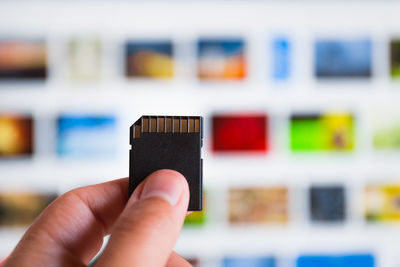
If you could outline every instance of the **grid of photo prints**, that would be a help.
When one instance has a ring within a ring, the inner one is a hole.
[[[248,232],[256,239],[259,232],[262,238],[272,236],[277,240],[276,232],[289,240],[298,224],[307,229],[311,236],[298,235],[298,238],[312,239],[313,229],[321,230],[344,235],[346,227],[353,225],[365,232],[371,229],[391,228],[400,223],[400,180],[385,174],[373,180],[364,176],[359,184],[321,177],[308,184],[297,183],[294,172],[288,180],[271,176],[272,183],[263,183],[263,177],[268,177],[268,173],[256,172],[273,166],[291,168],[292,163],[306,167],[317,162],[331,169],[343,167],[349,181],[356,175],[357,159],[369,156],[371,165],[379,155],[397,155],[400,151],[400,110],[389,105],[372,113],[352,107],[323,107],[319,109],[292,109],[288,106],[285,113],[271,112],[268,108],[224,109],[218,107],[203,114],[205,130],[205,144],[203,148],[205,189],[204,210],[187,215],[179,247],[194,266],[255,267],[295,266],[300,267],[328,266],[333,267],[378,267],[380,252],[370,244],[333,251],[307,250],[287,255],[279,249],[260,249],[260,253],[221,253],[215,256],[204,245],[188,242],[190,238],[216,235],[221,230],[223,237]],[[92,89],[114,74],[134,87],[144,85],[155,98],[163,86],[168,91],[168,83],[188,81],[201,86],[198,90],[226,90],[238,83],[253,79],[255,71],[263,73],[265,91],[271,83],[283,85],[279,90],[286,90],[284,83],[295,83],[297,69],[310,67],[310,80],[329,87],[354,85],[354,81],[366,84],[373,82],[377,75],[383,75],[394,85],[400,81],[400,38],[390,37],[385,45],[387,68],[386,73],[375,74],[376,39],[372,37],[360,37],[356,35],[348,37],[316,38],[311,41],[309,64],[302,66],[302,62],[294,62],[300,46],[289,36],[271,36],[268,42],[254,46],[243,36],[198,37],[185,43],[166,38],[127,38],[118,44],[120,57],[110,55],[102,36],[72,36],[51,53],[52,45],[44,35],[36,38],[20,36],[0,39],[0,90],[10,90],[17,85],[26,90],[37,90],[37,98],[44,98],[55,90],[50,84],[56,80],[60,84],[80,87],[72,94],[101,94],[83,89],[87,84]],[[119,149],[121,137],[128,145],[128,128],[120,122],[128,115],[98,110],[81,112],[71,109],[51,114],[13,107],[11,102],[8,107],[0,109],[0,177],[6,181],[12,179],[12,169],[22,168],[43,157],[50,163],[61,167],[63,162],[84,164],[88,160],[94,166],[108,160],[119,160],[127,157],[129,148]],[[25,229],[47,205],[60,194],[60,190],[5,190],[0,188],[0,229]],[[266,50],[257,52],[270,54],[266,69],[251,69],[249,53],[252,47],[261,47]],[[236,164],[242,164],[249,169],[249,177],[242,173],[230,183],[230,177],[221,178],[223,182],[208,182]],[[51,132],[51,149],[43,148],[43,126]],[[307,169],[306,175],[313,177],[321,175],[323,170],[311,167]],[[193,52],[185,58],[180,55],[182,47]],[[171,92],[177,103],[185,100],[180,98],[180,92]],[[398,158],[389,164],[394,168],[400,166]],[[117,68],[113,70],[106,66],[111,60]],[[3,177],[1,169],[7,169],[10,177]],[[234,89],[230,94],[246,95]],[[194,71],[181,71],[182,65]],[[329,160],[335,161],[334,167],[329,167]],[[119,91],[119,97],[124,98],[124,91]],[[384,157],[375,162],[385,162]],[[193,249],[183,248],[189,244]],[[54,57],[66,59],[56,61]]]

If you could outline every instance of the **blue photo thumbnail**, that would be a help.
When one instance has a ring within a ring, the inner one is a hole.
[[[297,267],[355,267],[353,266],[362,267],[374,267],[375,265],[374,257],[370,254],[358,254],[354,255],[306,255],[300,256],[297,260]]]
[[[276,265],[276,261],[274,257],[270,257],[266,256],[268,257],[234,257],[224,258],[223,261],[223,267],[275,267]]]
[[[317,40],[315,44],[315,71],[316,78],[367,78],[372,76],[372,42],[368,39],[346,40],[332,40],[327,39],[323,40]]]
[[[273,63],[272,71],[272,75],[274,79],[280,81],[288,79],[290,77],[291,67],[291,53],[292,47],[291,43],[286,37],[280,37],[273,40],[272,45],[272,65]]]
[[[117,132],[116,134],[117,121],[115,117],[111,115],[73,115],[66,114],[60,116],[57,121],[57,154],[62,157],[87,157],[110,157],[116,154],[117,148]]]

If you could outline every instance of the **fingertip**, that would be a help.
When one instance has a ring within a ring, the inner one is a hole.
[[[154,172],[149,175],[135,190],[131,198],[128,203],[128,206],[131,205],[139,200],[142,200],[155,197],[161,198],[167,201],[170,205],[174,206],[182,202],[188,202],[189,196],[189,187],[186,178],[182,174],[177,171],[169,169],[162,169]]]
[[[184,176],[178,172],[173,170],[163,169],[150,174],[136,189],[111,233],[111,237],[107,247],[98,261],[99,266],[164,266],[167,261],[181,230],[188,206],[189,200],[189,189],[188,184]],[[152,257],[156,252],[159,257]],[[130,252],[136,251],[137,255]]]
[[[177,180],[179,180],[180,184],[182,187],[181,189],[183,190],[181,196],[180,201],[177,202],[184,202],[186,206],[188,205],[190,194],[189,186],[187,180],[184,175],[179,172],[175,170],[169,169],[162,169],[156,171],[149,175],[150,176],[146,179],[161,179],[164,181],[162,182],[168,181],[169,183],[173,183]]]
[[[175,170],[169,169],[162,169],[158,170],[149,175],[147,179],[151,177],[159,177],[171,179],[179,179],[180,181],[188,186],[186,178],[179,172]]]

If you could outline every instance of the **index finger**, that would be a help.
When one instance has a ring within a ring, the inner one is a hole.
[[[3,267],[9,266],[23,266],[28,263],[31,266],[51,266],[60,260],[67,261],[76,266],[87,264],[96,254],[102,245],[104,236],[108,234],[112,226],[124,208],[128,198],[128,178],[124,178],[108,182],[75,189],[64,194],[47,207],[31,226],[27,231],[10,256]]]

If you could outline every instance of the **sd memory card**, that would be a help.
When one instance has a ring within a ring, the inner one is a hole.
[[[202,210],[202,166],[201,151],[203,134],[202,117],[196,116],[143,116],[130,127],[130,141],[131,147],[130,154],[129,195],[150,174],[155,171],[161,169],[171,169],[180,172],[187,180],[190,192],[189,211],[197,211]]]

